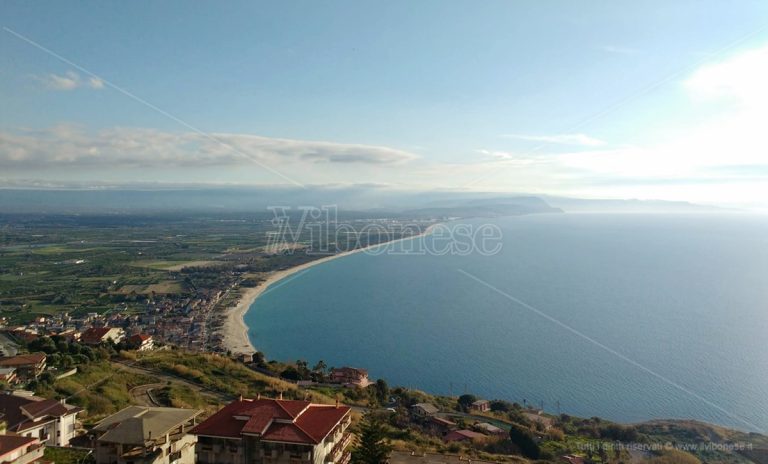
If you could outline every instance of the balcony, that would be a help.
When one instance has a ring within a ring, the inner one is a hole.
[[[345,450],[352,440],[352,434],[347,431],[341,438],[333,447],[330,453],[326,457],[326,462],[339,462],[343,456]]]

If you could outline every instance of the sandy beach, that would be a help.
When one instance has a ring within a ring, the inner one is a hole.
[[[224,322],[220,330],[223,338],[222,344],[225,349],[235,353],[253,353],[257,351],[250,341],[248,335],[248,328],[244,321],[244,316],[255,300],[270,286],[276,282],[310,268],[328,261],[364,251],[372,248],[389,245],[404,240],[411,240],[429,234],[437,224],[430,226],[421,234],[399,239],[384,243],[363,247],[329,256],[283,270],[269,273],[267,278],[254,288],[241,288],[241,296],[236,305],[226,310]]]

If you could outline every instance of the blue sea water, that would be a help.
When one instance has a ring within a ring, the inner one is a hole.
[[[349,365],[367,368],[373,378],[383,377],[391,383],[443,394],[473,393],[480,396],[543,405],[548,411],[600,417],[629,423],[655,418],[693,418],[747,430],[768,431],[768,217],[756,215],[551,214],[523,216],[490,220],[503,231],[503,249],[495,255],[357,254],[323,263],[294,278],[277,283],[253,304],[245,318],[252,343],[270,358],[285,360],[307,359],[312,363],[321,359],[331,366]],[[489,220],[472,220],[473,227]]]

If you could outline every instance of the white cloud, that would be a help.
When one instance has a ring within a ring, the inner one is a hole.
[[[768,46],[759,49],[747,51],[720,62],[704,66],[696,71],[684,84],[685,88],[692,97],[700,99],[713,99],[728,98],[743,105],[754,106],[764,106],[768,101],[768,88],[765,83],[768,82]]]
[[[293,164],[309,166],[351,164],[376,165],[396,165],[417,158],[411,153],[387,147],[368,145],[272,138],[246,134],[213,133],[209,137],[192,132],[175,133],[139,128],[114,128],[91,133],[70,125],[62,125],[42,130],[9,132],[0,130],[0,167],[32,168],[61,166],[130,167],[170,167],[233,166],[255,162],[265,164]]]
[[[44,84],[47,89],[61,91],[68,91],[80,88],[102,89],[104,86],[104,82],[100,78],[92,77],[84,79],[77,73],[73,71],[69,71],[62,75],[58,75],[52,73],[42,77],[35,76],[36,79]]]
[[[105,86],[103,80],[97,77],[91,77],[88,81],[90,87],[96,89],[101,89]]]
[[[514,134],[505,134],[501,137],[520,140],[531,141],[547,144],[577,145],[580,146],[599,146],[607,144],[603,141],[583,134],[569,134],[547,135],[536,135]]]
[[[485,176],[481,176],[482,181],[471,183],[473,188],[489,188],[506,185],[541,185],[551,189],[553,179],[570,194],[609,197],[657,198],[717,203],[751,205],[757,202],[768,208],[768,135],[765,123],[768,119],[768,61],[768,46],[740,53],[718,62],[702,66],[681,82],[690,110],[696,117],[673,134],[655,143],[632,146],[602,147],[579,134],[565,136],[513,136],[522,139],[544,142],[569,141],[588,148],[574,148],[564,152],[519,153],[488,150],[479,150],[486,158]]]
[[[741,175],[749,175],[750,171],[759,172],[759,167],[768,167],[768,139],[765,123],[768,119],[768,88],[765,84],[768,80],[768,46],[760,49],[744,52],[717,63],[702,66],[683,82],[683,88],[689,97],[694,109],[713,100],[719,102],[710,118],[679,131],[671,138],[659,144],[648,146],[565,154],[558,157],[565,165],[598,173],[624,177],[647,176],[682,179],[701,180],[721,172],[733,176],[734,167],[742,166]]]
[[[599,47],[602,51],[610,53],[626,55],[634,55],[642,52],[638,49],[629,47],[609,45],[606,45]]]

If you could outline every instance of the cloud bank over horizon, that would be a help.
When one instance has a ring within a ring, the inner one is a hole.
[[[59,166],[91,168],[106,167],[170,167],[179,169],[214,166],[235,166],[256,162],[270,164],[303,163],[325,164],[397,165],[416,159],[416,155],[402,150],[372,145],[284,139],[245,134],[177,132],[167,132],[154,129],[117,127],[93,132],[74,125],[61,125],[39,130],[0,131],[0,167],[8,169],[52,168]]]

